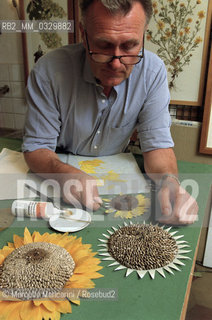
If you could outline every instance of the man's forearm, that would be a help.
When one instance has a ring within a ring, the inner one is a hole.
[[[40,175],[45,177],[45,173],[46,174],[69,173],[74,174],[81,172],[80,170],[70,165],[63,163],[58,157],[56,153],[50,150],[46,149],[40,149],[30,152],[25,152],[24,155],[26,161],[30,169],[34,172]]]
[[[170,148],[168,149],[158,149],[151,151],[143,153],[144,159],[144,167],[146,172],[149,177],[155,181],[156,181],[160,180],[163,175],[167,173],[176,175],[177,177],[178,172],[177,163],[175,155],[173,151],[174,150]]]
[[[97,187],[96,180],[86,173],[68,164],[63,163],[58,157],[56,153],[47,149],[39,149],[32,152],[24,152],[25,159],[30,169],[41,177],[46,178],[56,179],[60,184],[62,189],[63,199],[66,202],[74,204],[82,204],[88,208],[92,210],[97,210],[99,207],[102,201],[99,196]]]

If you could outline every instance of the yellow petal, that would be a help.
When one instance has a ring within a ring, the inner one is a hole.
[[[86,273],[86,275],[88,278],[95,279],[100,278],[105,276],[101,274],[96,272],[88,272],[90,273]]]
[[[95,265],[100,263],[100,260],[97,258],[95,258],[89,256],[83,257],[76,262],[75,260],[75,265],[78,266],[83,265],[81,264],[86,265],[92,264]]]
[[[136,196],[136,197],[138,201],[138,207],[143,207],[148,208],[150,205],[150,199],[145,197],[146,196],[144,196],[140,194]]]
[[[39,232],[35,232],[37,231],[33,232],[32,238],[33,242],[43,242],[42,237]]]
[[[74,271],[74,275],[76,273],[83,273],[95,271],[102,269],[102,267],[101,266],[85,265],[80,265],[82,266],[75,267]]]
[[[38,300],[33,300],[33,304],[36,306],[40,306],[43,302],[44,301]]]
[[[84,280],[82,281],[89,279],[83,274],[75,274],[73,275],[72,275],[70,279],[66,282],[65,287],[66,289],[66,287],[69,288],[71,283],[74,283],[75,281]]]
[[[68,241],[69,243],[69,239],[65,238],[64,239],[60,239],[57,244],[58,245],[62,247],[64,247],[65,246]]]
[[[91,280],[87,279],[83,280],[81,278],[81,280],[73,282],[70,282],[68,286],[66,287],[69,288],[77,288],[75,289],[84,288],[94,288],[95,286],[94,282]]]
[[[14,244],[15,248],[18,248],[24,245],[24,241],[23,237],[21,237],[15,234],[13,237]]]
[[[74,253],[74,256],[73,256],[75,263],[77,263],[79,259],[87,257],[88,258],[89,258],[89,254],[88,250],[83,250],[81,249]]]
[[[34,307],[33,301],[23,301],[20,310],[20,316],[22,320],[33,320],[42,319],[41,317],[40,308],[38,307]]]
[[[2,264],[5,259],[5,256],[1,254],[0,255],[0,266]]]
[[[49,232],[48,234],[47,232],[42,235],[38,232],[34,232],[32,236],[35,243],[36,242],[51,242],[49,241],[48,241],[50,236]],[[35,239],[37,240],[34,240]]]
[[[145,196],[141,195],[143,194],[140,194],[136,195],[136,197],[138,201],[138,205],[142,205],[145,201]]]
[[[18,304],[12,309],[10,305],[10,310],[8,314],[7,315],[6,319],[9,320],[15,320],[13,319],[17,320],[21,320],[20,313],[19,315],[20,308],[20,304]]]
[[[42,240],[43,242],[54,243],[52,244],[57,244],[60,239],[56,234],[45,234],[47,235],[43,235]]]
[[[60,312],[57,311],[53,312],[48,311],[42,304],[40,307],[41,314],[41,318],[40,316],[39,320],[43,319],[46,320],[52,319],[50,320],[59,320],[60,318]],[[23,320],[25,320],[24,318]],[[37,318],[36,320],[38,320]]]
[[[77,305],[80,305],[80,300],[70,300],[71,302]]]
[[[59,320],[60,318],[60,314],[58,311],[54,311],[52,312],[48,310],[44,307],[42,303],[37,307],[35,306],[33,301],[25,301],[24,304],[21,309],[20,313],[21,317],[22,320],[38,320],[42,319],[49,320],[49,319],[54,320]]]
[[[89,251],[90,252],[91,252],[90,247],[91,249],[91,244],[83,244],[83,248]]]
[[[32,237],[28,229],[26,228],[25,227],[24,234],[24,244],[32,243],[33,242]]]
[[[105,213],[114,213],[115,211],[116,210],[111,208],[106,210],[105,209]]]
[[[71,242],[69,242],[64,245],[64,247],[71,255],[71,251],[73,254],[74,251],[78,251],[76,250],[75,249],[75,245],[73,241]],[[89,252],[90,247],[91,247],[89,244],[87,249]],[[77,246],[79,247],[78,248],[82,247],[81,246],[81,244]]]
[[[74,240],[70,240],[68,241],[64,244],[64,248],[68,249],[72,247]]]
[[[129,211],[120,210],[116,212],[115,217],[118,217],[119,216],[123,218],[132,218],[132,213],[133,212]]]
[[[32,308],[33,310],[33,302],[31,301],[23,301],[20,309],[20,315],[21,319],[25,319],[24,320],[28,319],[28,315],[31,311]]]
[[[73,276],[72,276],[66,283],[64,287],[65,288],[72,288],[72,285],[78,283],[83,283],[81,282],[85,283],[87,282],[88,283],[92,283],[94,282],[90,279],[84,274],[77,274]]]
[[[133,216],[132,211],[129,211],[126,217],[126,218],[131,219]]]
[[[14,243],[8,242],[8,247],[11,248],[15,248]]]
[[[18,309],[21,308],[22,302],[5,301],[1,301],[0,306],[0,314],[2,317],[1,319],[7,320],[9,316],[10,320],[11,318],[11,316],[9,315],[13,314],[13,311],[16,310],[16,313]],[[17,320],[21,319],[18,312]],[[15,317],[12,320],[17,318]]]
[[[3,255],[5,259],[12,251],[13,253],[14,249],[15,248],[10,248],[6,246],[5,247],[4,246],[2,250],[0,250],[0,255]]]
[[[139,207],[132,209],[132,212],[133,216],[139,216],[145,213],[145,208],[143,207]]]
[[[69,248],[68,252],[70,253],[73,258],[76,251],[77,252],[82,246],[82,244],[80,243],[74,243],[72,247],[70,248]]]
[[[98,187],[103,186],[104,186],[104,180],[100,178],[96,178],[95,177],[96,181]]]
[[[42,301],[43,306],[49,311],[53,312],[58,308],[56,308],[57,306],[55,302],[50,300],[44,300],[46,301]]]
[[[57,306],[57,311],[61,313],[71,313],[72,311],[71,305],[69,301],[67,300],[63,301],[59,301],[58,305]]]

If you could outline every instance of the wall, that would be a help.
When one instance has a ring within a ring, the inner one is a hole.
[[[25,84],[24,83],[24,70],[22,50],[22,43],[21,34],[17,33],[2,33],[0,36],[0,88],[6,84],[10,87],[10,91],[2,97],[0,97],[0,128],[6,128],[19,130],[23,129],[26,110],[26,105],[24,97]],[[205,155],[200,155],[198,152],[200,131],[201,127],[194,128],[176,125],[172,125],[172,133],[175,144],[174,150],[178,160],[182,160],[194,162],[200,162],[210,164],[212,164],[212,157]],[[16,10],[12,5],[12,0],[1,0],[0,20],[9,20],[18,19]]]
[[[186,122],[186,121],[183,123],[188,123],[188,125],[183,124],[185,125],[180,124],[184,121],[179,121],[175,120],[172,125],[171,127],[171,131],[172,137],[175,143],[174,150],[177,160],[181,160],[191,162],[208,164],[212,165],[212,157],[209,155],[204,155],[199,153],[200,138],[201,130],[201,123],[197,122]]]
[[[6,83],[9,87],[9,92],[2,96],[0,96],[0,128],[6,128],[15,129],[19,130],[23,128],[26,110],[26,106],[24,96],[25,85],[24,82],[24,71],[22,51],[22,45],[21,34],[17,33],[2,33],[0,36],[0,87],[4,86]],[[0,20],[14,20],[18,19],[16,9],[11,5],[12,1],[8,0],[1,0]]]

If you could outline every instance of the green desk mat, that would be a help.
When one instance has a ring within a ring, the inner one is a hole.
[[[182,260],[187,265],[179,267],[181,271],[177,271],[173,270],[174,275],[170,274],[165,271],[166,279],[157,273],[153,281],[147,273],[143,279],[139,279],[135,271],[127,277],[125,277],[126,270],[114,271],[115,267],[108,267],[109,261],[102,261],[101,264],[104,268],[100,271],[105,277],[94,280],[97,289],[101,291],[105,288],[108,290],[116,290],[118,295],[117,300],[106,301],[101,299],[97,300],[93,300],[81,299],[81,306],[72,305],[72,314],[66,314],[61,316],[62,320],[74,319],[75,320],[85,320],[90,319],[94,320],[101,319],[105,320],[109,319],[118,320],[176,320],[180,319],[187,287],[201,226],[201,220],[202,220],[207,200],[207,183],[211,181],[208,174],[208,180],[205,178],[200,182],[199,204],[200,210],[200,220],[193,225],[187,226],[173,227],[173,231],[177,230],[179,235],[183,234],[185,240],[189,242],[190,246],[191,252],[186,254],[192,260]],[[14,221],[13,225],[9,228],[0,232],[0,247],[3,247],[8,241],[12,241],[13,234],[17,234],[23,236],[25,225],[29,228],[30,232],[38,231],[42,234],[45,232],[55,232],[48,228],[48,222],[44,220],[31,221],[25,217],[24,221]],[[110,226],[115,226],[123,224],[123,220],[117,219],[110,220],[109,214],[102,223],[98,222],[93,222],[90,226],[79,232],[72,234],[82,238],[84,243],[91,243],[93,251],[97,251],[99,242],[98,239],[102,237],[102,233],[106,233]],[[1,200],[1,208],[7,208],[11,206],[12,200]],[[104,214],[102,210],[98,210],[95,214],[100,215]]]
[[[22,140],[21,139],[11,138],[0,138],[0,153],[4,147],[5,148],[11,149],[17,151],[21,151]]]
[[[147,273],[143,279],[139,279],[135,272],[125,278],[125,270],[118,271],[114,271],[114,267],[107,267],[111,262],[102,260],[101,264],[104,268],[99,272],[105,276],[99,279],[94,280],[96,286],[101,292],[105,287],[108,290],[116,290],[118,296],[116,300],[107,301],[101,300],[81,300],[81,306],[72,305],[72,315],[68,314],[62,315],[61,320],[69,319],[80,320],[94,319],[135,320],[174,320],[179,319],[183,305],[187,285],[192,264],[192,260],[183,260],[187,265],[180,267],[181,271],[174,271],[174,275],[168,274],[165,270],[166,279],[157,273],[153,281]],[[26,219],[17,226],[15,222],[11,227],[5,230],[0,233],[0,247],[3,247],[8,241],[12,241],[13,234],[17,234],[23,236],[25,226],[27,226],[31,233],[36,230],[42,234],[45,232],[54,232],[49,229],[46,221],[33,222]],[[79,232],[72,234],[82,238],[84,243],[91,243],[94,251],[98,251],[99,238],[102,238],[102,233],[106,233],[108,227],[92,227],[92,225]],[[179,228],[173,228],[173,230],[179,230],[178,234],[185,234],[184,239],[188,241],[191,246],[192,253],[186,254],[192,258],[194,254],[198,235],[198,228],[190,227],[183,227]],[[117,226],[114,222],[112,226]]]
[[[191,256],[191,260],[183,260],[186,265],[178,268],[182,271],[174,271],[174,275],[169,274],[165,271],[166,277],[165,279],[157,273],[153,281],[147,273],[143,279],[139,279],[135,272],[126,278],[125,275],[126,270],[114,271],[114,267],[106,267],[110,263],[102,260],[101,264],[104,268],[100,271],[105,277],[94,280],[96,287],[100,290],[104,288],[113,290],[117,290],[118,295],[117,300],[106,301],[101,299],[97,300],[91,300],[81,299],[81,306],[72,305],[72,314],[66,314],[61,316],[62,320],[72,319],[77,320],[85,320],[90,319],[95,320],[100,319],[105,320],[109,319],[118,320],[176,320],[180,319],[189,278],[196,248],[201,228],[201,224],[204,214],[212,179],[212,166],[179,161],[179,170],[183,178],[197,180],[199,185],[199,192],[197,200],[199,207],[199,221],[190,226],[182,226],[173,228],[173,231],[178,230],[178,234],[184,234],[184,239],[189,242],[192,251],[186,255]],[[0,247],[3,247],[8,241],[12,241],[13,234],[17,234],[23,236],[25,225],[29,228],[30,232],[39,231],[41,234],[45,232],[55,232],[48,228],[48,222],[41,220],[34,222],[27,219],[18,223],[15,221],[11,227],[0,232]],[[84,243],[91,243],[94,251],[98,251],[98,241],[110,226],[115,226],[123,222],[119,220],[114,220],[103,224],[98,223],[94,227],[93,223],[85,229],[79,232],[72,234],[82,238]],[[21,141],[14,139],[8,139],[0,138],[0,148],[6,147],[15,150],[20,151]],[[4,200],[0,202],[0,208],[7,208],[11,206],[12,201]],[[139,156],[135,158],[142,167],[142,157]],[[100,210],[95,214],[104,214]]]

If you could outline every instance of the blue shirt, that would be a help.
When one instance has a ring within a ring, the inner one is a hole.
[[[27,94],[28,111],[26,120],[24,141],[22,147],[23,151],[33,151],[41,148],[45,148],[55,151],[56,147],[60,147],[70,153],[89,156],[96,156],[116,154],[124,151],[134,130],[137,129],[142,152],[156,149],[173,147],[173,143],[170,133],[170,118],[168,107],[170,98],[165,67],[161,59],[154,54],[146,50],[142,61],[134,67],[128,79],[113,88],[108,98],[104,95],[102,86],[98,84],[92,73],[86,53],[82,44],[63,46],[45,55],[37,62],[28,79]]]

